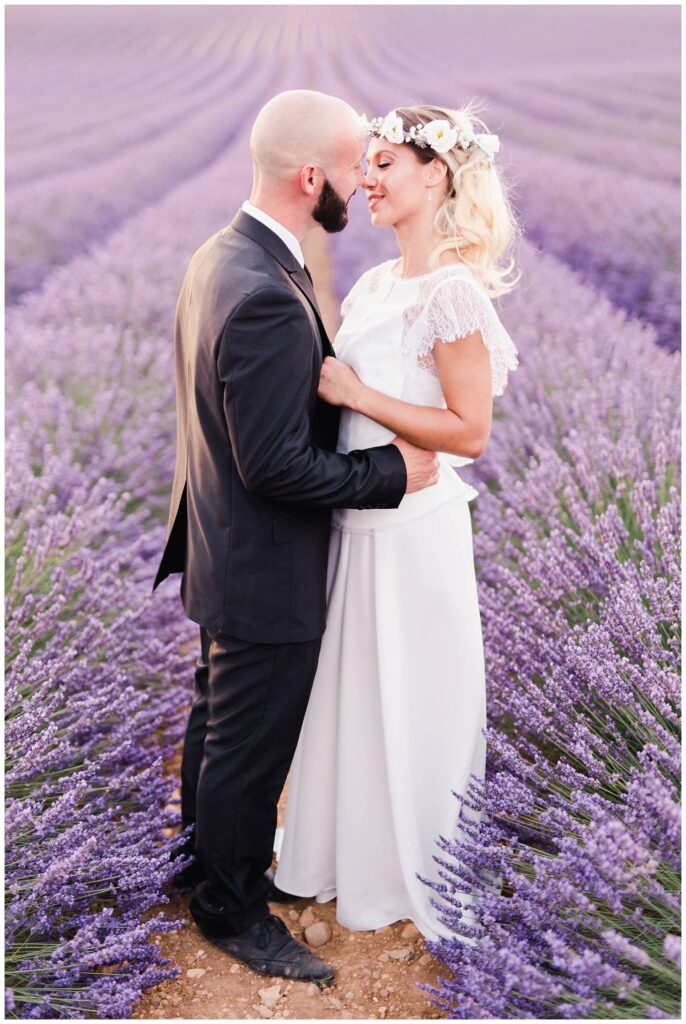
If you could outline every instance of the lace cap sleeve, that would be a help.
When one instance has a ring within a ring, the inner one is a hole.
[[[509,372],[514,371],[519,364],[517,349],[501,322],[489,296],[479,283],[470,277],[453,275],[437,280],[430,277],[421,282],[417,303],[405,310],[403,326],[403,353],[437,376],[433,352],[436,341],[453,342],[479,330],[489,352],[493,394],[502,395],[506,386]]]
[[[343,319],[348,315],[354,303],[363,295],[370,294],[374,292],[385,269],[394,261],[391,260],[371,268],[360,276],[342,301],[340,308],[340,314]]]

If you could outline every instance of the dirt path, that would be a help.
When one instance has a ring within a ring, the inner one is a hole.
[[[417,982],[434,984],[438,975],[446,976],[446,968],[426,953],[423,938],[414,925],[405,920],[375,931],[350,932],[335,921],[336,900],[323,904],[304,898],[289,904],[270,904],[270,909],[284,920],[295,937],[304,942],[304,928],[317,921],[326,923],[331,937],[313,951],[335,967],[335,985],[321,990],[314,984],[259,976],[203,939],[188,912],[191,892],[177,901],[162,908],[168,916],[184,916],[187,925],[177,933],[158,935],[157,940],[164,953],[183,969],[183,975],[144,994],[132,1016],[136,1019],[224,1019],[436,1019],[444,1015],[432,1005],[429,994],[417,987]],[[338,300],[333,289],[328,241],[322,229],[311,233],[302,247],[311,272],[325,323],[332,339],[338,326]],[[288,783],[279,803],[278,824],[282,827],[287,794]],[[189,658],[189,674],[192,670],[193,654]],[[173,766],[178,778],[179,764]]]
[[[187,910],[192,892],[163,908],[168,916],[183,916],[187,924],[179,932],[159,935],[156,940],[165,954],[183,969],[182,975],[145,993],[132,1015],[134,1019],[401,1019],[436,1019],[443,1016],[431,1002],[429,994],[417,987],[418,980],[433,985],[438,974],[446,976],[445,968],[425,951],[423,938],[409,921],[399,922],[376,931],[350,932],[335,921],[336,900],[323,904],[304,898],[289,904],[270,904],[271,911],[285,920],[293,936],[304,942],[304,928],[315,921],[327,923],[331,938],[313,951],[335,967],[335,985],[321,990],[315,984],[259,976],[204,940]],[[278,824],[282,826],[287,794],[287,786],[279,803]]]
[[[159,934],[155,939],[166,956],[183,969],[181,976],[145,993],[131,1017],[138,1019],[436,1019],[443,1016],[430,1001],[429,994],[417,987],[417,982],[434,984],[438,975],[446,976],[446,968],[426,952],[423,938],[412,923],[404,920],[376,931],[350,932],[335,921],[336,900],[321,905],[306,897],[289,904],[270,904],[271,911],[282,917],[295,937],[305,942],[304,929],[316,921],[327,924],[331,938],[313,951],[335,967],[335,985],[321,990],[314,984],[260,976],[204,940],[187,910],[192,892],[161,908],[167,916],[185,918],[185,925],[179,932]],[[287,784],[278,807],[278,825],[282,827],[287,796]],[[181,750],[173,770],[178,773]]]

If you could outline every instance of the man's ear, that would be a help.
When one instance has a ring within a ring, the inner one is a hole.
[[[300,172],[300,185],[303,192],[308,195],[314,195],[319,191],[321,171],[315,165],[305,165]]]

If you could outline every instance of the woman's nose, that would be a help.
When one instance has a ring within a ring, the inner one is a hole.
[[[365,175],[364,183],[364,187],[368,189],[373,186],[376,182],[376,177],[373,167],[369,167]]]

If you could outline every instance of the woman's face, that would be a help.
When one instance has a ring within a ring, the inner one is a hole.
[[[423,165],[417,158],[410,144],[393,144],[382,138],[372,138],[367,151],[368,169],[365,176],[365,184],[372,225],[378,227],[395,226],[429,207],[427,199],[429,182],[436,180],[436,161]],[[438,206],[438,189],[435,189],[431,207],[434,213]],[[446,187],[440,182],[439,189]]]

